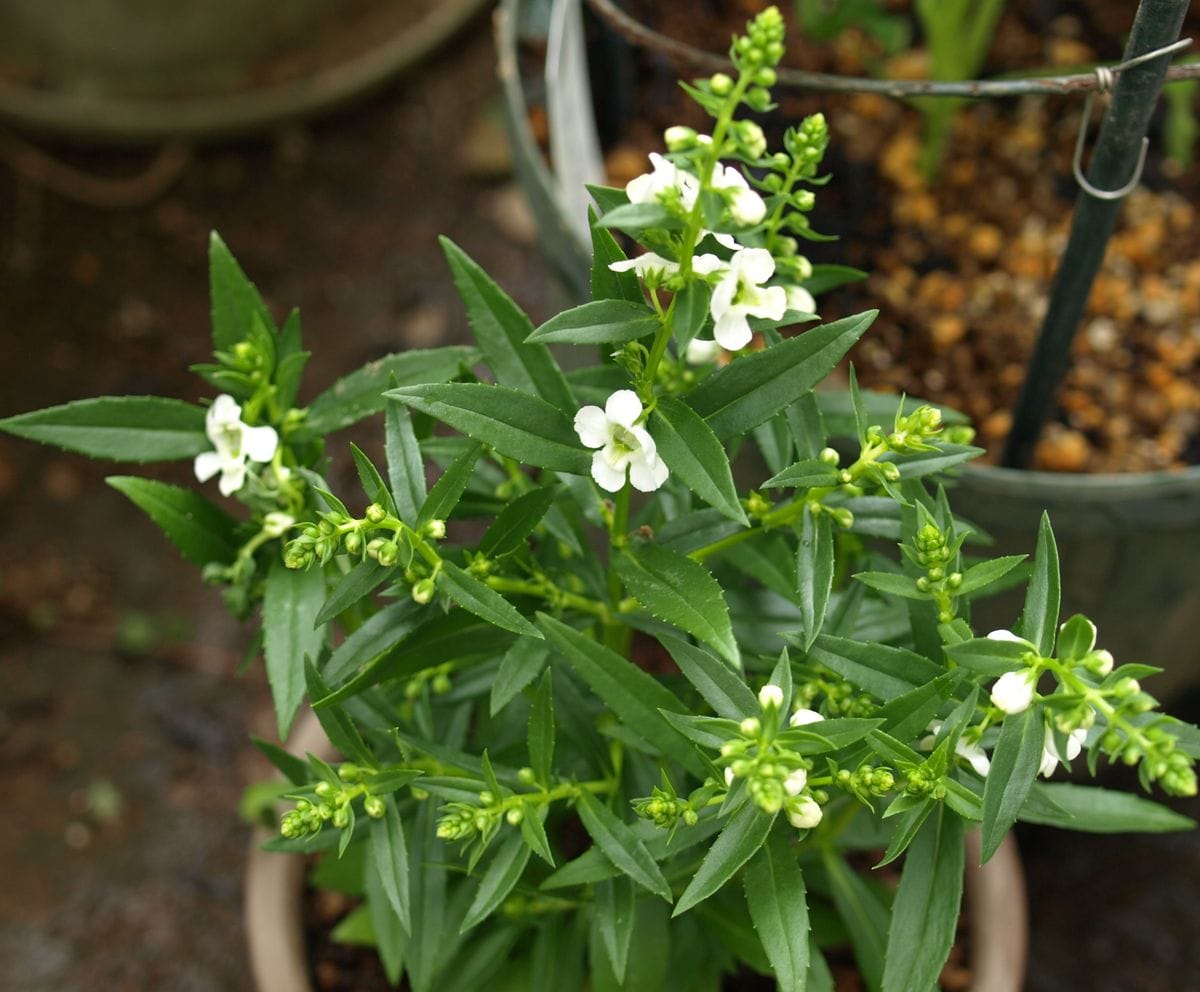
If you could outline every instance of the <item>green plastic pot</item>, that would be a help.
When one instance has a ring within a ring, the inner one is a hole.
[[[1200,616],[1200,465],[1180,471],[1103,475],[1075,475],[969,465],[949,496],[956,511],[994,536],[996,554],[1033,554],[1042,511],[1048,512],[1059,551],[1062,580],[1062,618],[1081,612],[1098,624],[1098,645],[1112,651],[1118,664],[1132,662],[1156,665],[1165,671],[1148,682],[1146,689],[1162,700],[1173,697],[1200,682],[1200,639],[1196,632]],[[1020,612],[1023,594],[1018,589],[976,603],[972,614],[978,628],[1012,627]]]

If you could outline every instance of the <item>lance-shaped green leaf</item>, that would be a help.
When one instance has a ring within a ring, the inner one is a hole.
[[[431,520],[448,518],[459,502],[470,480],[476,464],[483,450],[481,444],[470,444],[438,479],[419,508],[416,517],[417,526],[423,525]]]
[[[973,638],[956,644],[945,646],[945,652],[957,664],[983,675],[997,676],[1026,667],[1023,658],[1032,651],[1029,645],[1023,642],[985,638]]]
[[[387,900],[405,932],[412,933],[410,906],[410,888],[408,854],[402,822],[393,797],[384,797],[385,814],[381,819],[371,821],[369,848],[370,865],[367,870],[376,872]]]
[[[902,409],[903,415],[909,415],[920,406],[929,405],[940,409],[945,424],[964,424],[969,422],[969,418],[953,409],[910,396],[902,399],[894,394],[874,392],[869,390],[858,390],[862,405],[864,424],[891,425],[898,407]],[[849,390],[822,390],[815,395],[830,437],[852,437],[856,436],[855,410],[852,396]]]
[[[393,986],[399,984],[409,944],[409,936],[383,887],[382,876],[383,869],[372,860],[373,856],[368,847],[368,862],[365,873],[364,889],[367,898],[365,907],[370,923],[371,934],[380,957],[386,977]]]
[[[659,397],[652,419],[652,433],[659,454],[672,472],[698,497],[730,518],[747,526],[748,521],[739,502],[728,459],[723,446],[703,419],[681,400],[667,396]]]
[[[312,622],[314,627],[326,623],[360,601],[389,579],[396,569],[380,566],[376,561],[368,559],[360,562],[348,573],[341,577]]]
[[[934,987],[952,946],[961,903],[964,863],[963,821],[957,814],[943,808],[927,819],[909,849],[893,905],[882,984],[883,992],[907,992]]]
[[[497,909],[520,879],[528,862],[531,851],[519,832],[514,831],[501,843],[480,881],[479,887],[460,928],[460,932],[465,932],[477,925]]]
[[[767,480],[763,484],[763,488],[806,488],[832,486],[838,485],[838,469],[818,459],[806,458],[789,466]]]
[[[893,462],[899,467],[901,479],[916,479],[953,468],[985,453],[983,449],[967,445],[945,443],[937,445],[936,450],[903,455],[888,453],[879,460]]]
[[[621,871],[640,885],[669,902],[673,901],[671,889],[660,868],[642,842],[625,822],[585,790],[580,790],[577,802],[577,809],[582,823],[603,854]]]
[[[927,600],[931,598],[930,593],[920,590],[916,585],[916,581],[913,577],[901,573],[876,571],[856,573],[852,576],[855,580],[879,592],[908,599],[919,600]]]
[[[408,411],[402,404],[388,403],[385,409],[385,451],[391,488],[394,496],[399,517],[411,526],[416,520],[419,511],[426,499],[427,494],[423,460]]]
[[[591,454],[585,450],[566,416],[556,408],[539,397],[513,389],[476,383],[448,383],[409,387],[387,391],[386,395],[443,422],[477,440],[489,444],[498,452],[528,465],[581,475],[590,474]]]
[[[819,635],[809,652],[809,657],[830,668],[867,692],[885,702],[933,680],[944,673],[944,669],[927,658],[909,650],[879,643],[865,642],[828,635]],[[785,635],[786,639],[800,643],[793,635]]]
[[[451,562],[443,560],[437,587],[461,606],[490,623],[515,633],[541,639],[542,635],[518,610],[501,595],[481,581]]]
[[[540,673],[545,665],[550,650],[545,641],[517,640],[504,655],[491,687],[490,713],[494,716],[518,693]]]
[[[661,319],[646,303],[621,300],[604,299],[593,301],[560,313],[539,327],[526,340],[532,343],[603,344],[628,342],[655,333],[661,324]]]
[[[1068,664],[1081,660],[1095,647],[1097,630],[1095,625],[1083,615],[1075,614],[1062,625],[1058,634],[1056,645],[1056,656],[1060,661]]]
[[[685,556],[656,545],[650,544],[627,549],[615,561],[616,571],[643,608],[656,617],[682,629],[713,648],[733,665],[740,668],[740,656],[734,639],[727,606],[720,585],[703,565]]]
[[[828,515],[806,512],[803,516],[798,539],[796,563],[796,581],[798,600],[804,632],[803,647],[807,652],[823,627],[832,586],[835,562],[831,523]]]
[[[749,862],[743,880],[751,917],[775,974],[780,992],[804,992],[809,966],[809,921],[804,880],[786,836],[777,829]]]
[[[705,767],[689,742],[667,723],[659,710],[683,714],[687,710],[674,694],[653,677],[621,656],[574,629],[544,614],[538,614],[538,621],[549,639],[571,666],[624,724],[668,757],[699,777],[705,775]]]
[[[852,868],[843,859],[831,846],[822,848],[822,861],[829,879],[830,888],[837,913],[849,935],[858,967],[870,992],[877,992],[881,989],[889,922],[889,908],[877,891]]]
[[[453,274],[455,286],[466,307],[469,322],[486,362],[500,385],[537,395],[561,411],[573,411],[576,405],[571,390],[549,351],[544,345],[526,342],[534,327],[528,317],[498,285],[465,252],[444,236],[440,241]]]
[[[1053,650],[1060,607],[1060,588],[1059,557],[1048,515],[1044,512],[1041,518],[1034,559],[1033,572],[1027,591],[1022,615],[1016,627],[1016,633],[1033,643],[1043,656],[1049,656]]]
[[[399,643],[425,618],[423,607],[410,598],[388,604],[370,617],[335,648],[324,669],[324,677],[331,683],[338,683],[349,674]],[[342,583],[350,579],[348,575]]]
[[[711,288],[703,279],[693,279],[674,296],[673,329],[677,345],[681,350],[686,349],[687,344],[697,337],[709,319]]]
[[[595,899],[593,911],[593,919],[617,981],[624,982],[631,936],[633,931],[635,905],[633,883],[628,877],[622,876],[613,879],[601,881],[595,884]]]
[[[552,783],[552,770],[555,741],[555,730],[551,676],[551,670],[547,669],[544,673],[534,698],[528,728],[528,749],[530,766],[533,770],[537,781],[548,788]]]
[[[990,859],[1018,817],[1038,773],[1042,757],[1045,734],[1043,708],[1036,704],[1019,713],[1006,716],[993,752],[983,792],[982,862]]]
[[[237,521],[195,491],[148,479],[126,476],[116,476],[105,479],[108,484],[125,495],[151,518],[188,560],[202,567],[212,562],[231,563],[238,552]]]
[[[383,393],[392,385],[402,386],[445,382],[459,375],[478,357],[473,349],[461,346],[448,346],[442,348],[394,353],[381,358],[340,379],[314,399],[308,408],[303,424],[304,434],[321,436],[347,427],[386,408]]]
[[[1001,557],[984,561],[970,567],[963,572],[961,585],[955,590],[956,594],[963,595],[984,589],[996,582],[1020,564],[1026,558],[1025,554]]]
[[[324,640],[324,628],[314,629],[311,618],[320,610],[325,598],[325,584],[322,570],[318,567],[305,570],[289,570],[278,560],[274,560],[267,574],[264,590],[263,613],[263,643],[266,669],[275,707],[279,737],[285,739],[305,691],[305,657],[316,658]]]
[[[320,725],[333,747],[347,758],[369,768],[376,766],[376,760],[366,745],[357,727],[341,706],[331,706],[316,711]],[[329,689],[311,659],[306,656],[304,665],[306,685],[310,699],[320,699],[329,694]]]
[[[205,412],[203,408],[174,399],[149,396],[124,396],[87,399],[1,419],[0,430],[24,438],[97,458],[143,463],[191,458],[214,448],[205,432]]]
[[[274,328],[272,318],[257,290],[247,277],[219,235],[215,231],[210,233],[209,246],[209,268],[213,350],[227,351],[247,337],[256,316],[261,321],[264,328]]]
[[[631,271],[615,271],[610,268],[611,263],[627,260],[627,256],[612,234],[598,223],[595,212],[589,207],[589,217],[592,245],[592,261],[590,273],[591,296],[595,300],[623,300],[635,303],[643,303],[644,297],[637,276]]]
[[[732,669],[726,662],[715,657],[705,649],[669,635],[658,635],[658,639],[669,652],[684,675],[719,716],[738,721],[746,716],[756,714],[758,709],[757,698],[740,673]]]
[[[1052,783],[1036,782],[1026,803],[1018,817],[1021,821],[1092,833],[1159,833],[1195,829],[1196,821],[1155,802],[1133,794],[1068,783]],[[1035,798],[1049,801],[1035,804]]]
[[[391,515],[396,515],[397,511],[396,504],[381,474],[369,458],[353,441],[350,446],[362,489],[367,499],[373,503],[379,503]]]
[[[558,490],[556,486],[543,486],[521,495],[502,510],[480,540],[478,551],[489,558],[501,557],[524,546],[525,540],[545,515],[556,497]]]
[[[776,815],[763,812],[752,802],[746,802],[728,821],[714,842],[676,905],[672,915],[676,917],[714,894],[763,846],[774,822]]]
[[[796,400],[827,375],[865,331],[878,313],[870,311],[809,330],[767,350],[737,359],[702,382],[690,396],[691,407],[705,419],[718,437],[726,438],[747,432]]]

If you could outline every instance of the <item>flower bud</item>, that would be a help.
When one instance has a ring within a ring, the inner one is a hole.
[[[779,686],[772,684],[766,684],[760,690],[758,696],[760,707],[764,710],[773,709],[777,709],[782,706],[783,700],[783,694],[782,690]]]
[[[532,785],[536,783],[536,776],[532,768],[528,766],[523,766],[518,770],[517,775],[519,781],[524,785]]]
[[[1029,669],[1004,673],[995,683],[990,694],[992,703],[1007,714],[1017,714],[1028,708],[1032,701],[1034,692],[1032,673]]]
[[[394,566],[398,562],[399,556],[399,547],[395,542],[385,541],[378,550],[377,560],[381,566],[388,567]]]
[[[335,788],[331,783],[323,781],[316,784],[314,791],[317,796],[321,798],[329,798],[334,794]]]
[[[733,85],[733,81],[726,73],[716,73],[710,78],[709,83],[710,89],[712,93],[718,96],[726,96],[732,91]]]
[[[741,733],[747,737],[755,737],[759,735],[761,731],[761,724],[757,717],[747,717],[740,722],[739,728]]]
[[[1113,669],[1115,660],[1112,654],[1104,649],[1099,649],[1089,653],[1084,659],[1083,663],[1087,670],[1100,677],[1106,677]]]
[[[824,717],[817,711],[807,708],[797,708],[788,721],[791,727],[797,727],[815,723],[824,720]]]
[[[421,605],[427,604],[432,600],[435,590],[435,584],[433,579],[427,577],[421,580],[414,585],[412,589],[412,597],[414,601]]]
[[[787,816],[790,824],[797,829],[812,829],[820,823],[823,816],[823,812],[820,806],[811,798],[803,796],[793,801],[789,806]]]
[[[784,781],[784,790],[790,796],[797,796],[804,790],[807,784],[807,771],[804,769],[796,769],[789,774]]]
[[[373,503],[365,509],[364,515],[371,523],[378,524],[386,519],[387,514],[384,508],[378,503]]]
[[[357,765],[350,762],[345,762],[339,766],[338,771],[339,778],[346,782],[357,782],[361,777],[361,772]]]
[[[727,788],[733,786],[736,776],[734,769],[731,767],[726,767],[724,771],[724,780]]]
[[[854,515],[847,507],[838,507],[833,512],[833,516],[836,523],[843,529],[850,529],[854,523]]]
[[[506,822],[511,826],[517,826],[523,821],[524,815],[522,809],[517,806],[508,810],[505,815]]]
[[[356,555],[361,552],[363,545],[363,539],[360,531],[350,531],[343,537],[343,547],[346,552],[351,555]]]
[[[664,141],[669,151],[674,152],[686,150],[696,144],[697,133],[694,129],[684,126],[676,125],[667,128],[664,134]]]
[[[822,449],[818,456],[819,460],[823,463],[832,467],[836,467],[840,461],[840,455],[833,447],[827,447]]]
[[[371,795],[366,797],[364,801],[364,810],[371,819],[379,819],[383,818],[386,812],[386,808],[384,800],[378,796]]]
[[[295,518],[289,514],[279,511],[271,511],[264,517],[262,528],[263,533],[272,538],[282,537],[295,523]]]
[[[440,540],[444,538],[446,534],[446,526],[444,520],[435,518],[427,522],[422,529],[422,535],[436,540]]]

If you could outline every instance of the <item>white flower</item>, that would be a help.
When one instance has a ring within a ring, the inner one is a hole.
[[[990,694],[992,703],[1007,714],[1017,714],[1028,708],[1032,701],[1034,692],[1034,676],[1030,669],[1004,673],[994,684]]]
[[[687,345],[685,354],[686,360],[689,364],[698,365],[712,364],[716,361],[722,350],[719,344],[714,340],[694,338]]]
[[[784,789],[787,795],[794,797],[799,795],[805,788],[807,784],[807,771],[804,769],[796,769],[787,776],[784,782]]]
[[[679,168],[658,153],[650,153],[649,157],[654,171],[636,177],[627,183],[625,191],[631,203],[661,203],[665,199],[672,199],[677,195],[680,203],[685,210],[690,210],[695,203],[700,191],[699,180],[692,174]]]
[[[783,699],[783,691],[779,686],[772,684],[767,684],[760,689],[758,696],[759,704],[762,709],[778,708],[782,705]]]
[[[804,796],[797,799],[793,802],[789,803],[787,817],[792,826],[798,829],[810,829],[816,827],[821,821],[823,814],[821,807],[812,798]]]
[[[616,261],[609,264],[609,269],[616,272],[633,271],[644,282],[652,282],[659,285],[667,278],[679,272],[679,264],[663,257],[653,252],[645,252],[633,258]]]
[[[713,290],[710,305],[710,312],[715,321],[714,338],[726,350],[737,351],[750,342],[752,335],[747,318],[751,316],[779,320],[787,309],[787,294],[782,286],[762,286],[774,273],[774,259],[766,249],[741,249],[733,255],[728,267]]]
[[[229,496],[241,489],[245,481],[247,460],[263,463],[272,460],[278,446],[278,436],[274,428],[267,426],[251,427],[241,420],[241,408],[230,394],[222,394],[216,398],[206,415],[206,434],[216,449],[196,456],[193,469],[200,482],[206,482],[220,472],[219,489],[222,495]]]
[[[967,742],[961,734],[956,743],[955,749],[956,755],[966,760],[980,777],[986,777],[990,769],[990,761],[986,753],[978,743]],[[943,725],[942,721],[934,720],[928,726],[929,735],[918,742],[918,747],[924,750],[932,750],[935,744],[936,736],[940,731]]]
[[[806,708],[798,708],[791,716],[789,722],[790,726],[795,727],[803,726],[824,720],[824,718],[821,714],[814,710]]]
[[[1074,760],[1080,753],[1088,731],[1084,728],[1076,729],[1067,735],[1065,743],[1066,753],[1061,755],[1056,746],[1054,730],[1048,725],[1045,732],[1043,752],[1039,773],[1044,777],[1049,777],[1057,768],[1060,760],[1069,761]]]
[[[750,188],[745,178],[738,169],[728,166],[722,167],[718,166],[714,173],[711,183],[713,190],[729,192],[728,202],[730,214],[737,223],[744,226],[756,225],[762,221],[766,213],[766,205],[760,195]]]
[[[648,492],[658,489],[668,477],[668,468],[658,455],[653,439],[643,427],[635,425],[643,411],[641,402],[632,390],[619,390],[609,397],[603,410],[595,405],[584,406],[575,416],[574,427],[584,446],[600,449],[593,454],[592,477],[599,486],[609,492],[617,492],[625,486],[627,468],[630,483],[639,491]]]
[[[785,288],[787,310],[803,313],[816,314],[816,303],[811,293],[802,287],[793,285]]]

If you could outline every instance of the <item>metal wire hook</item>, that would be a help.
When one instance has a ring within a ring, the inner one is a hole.
[[[1133,66],[1163,55],[1181,50],[1189,46],[1193,42],[1191,38],[1179,40],[1171,44],[1141,55],[1111,67],[1100,66],[1095,69],[1097,88],[1087,93],[1082,113],[1072,164],[1075,180],[1084,191],[1095,198],[1109,201],[1123,199],[1139,184],[1144,168],[1150,139],[1143,137],[1138,161],[1131,179],[1123,186],[1115,190],[1102,190],[1096,187],[1085,178],[1082,167],[1082,158],[1093,101],[1097,92],[1103,93],[1111,90],[1119,73]]]

